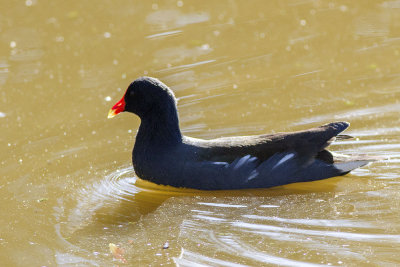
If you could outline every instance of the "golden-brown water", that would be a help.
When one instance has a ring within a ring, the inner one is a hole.
[[[115,265],[248,266],[273,265],[293,266],[320,265],[371,266],[392,266],[400,264],[400,152],[400,1],[167,1],[156,3],[145,1],[27,1],[3,1],[0,17],[0,147],[0,157],[0,261],[2,266],[111,266]],[[202,138],[298,130],[337,120],[346,120],[353,123],[347,133],[359,137],[353,140],[338,142],[331,149],[337,152],[382,155],[390,159],[363,168],[343,177],[270,189],[229,192],[202,192],[161,187],[136,179],[131,164],[131,151],[140,121],[135,116],[125,113],[112,120],[106,120],[108,109],[121,97],[131,80],[142,75],[155,76],[171,86],[179,100],[181,128],[186,135]],[[125,265],[110,253],[109,242],[124,248]]]

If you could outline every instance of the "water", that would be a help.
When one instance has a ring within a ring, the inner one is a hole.
[[[0,120],[1,124],[0,147],[0,195],[0,261],[5,266],[124,266],[109,250],[109,242],[122,248],[127,265],[236,266],[280,265],[285,266],[329,265],[336,266],[392,266],[400,264],[399,260],[400,166],[399,140],[400,52],[399,3],[395,1],[291,1],[256,1],[251,4],[240,1],[170,1],[159,3],[136,1],[66,2],[10,1],[3,5],[7,12],[0,16]],[[351,127],[345,132],[358,138],[335,143],[330,149],[340,153],[378,155],[387,159],[355,171],[348,175],[321,181],[257,190],[206,192],[153,185],[137,178],[131,166],[131,151],[140,120],[131,114],[122,114],[111,120],[106,119],[109,108],[120,98],[131,81],[142,75],[155,76],[171,87],[179,99],[180,122],[184,134],[199,138],[211,138],[299,130],[338,120],[351,121]]]

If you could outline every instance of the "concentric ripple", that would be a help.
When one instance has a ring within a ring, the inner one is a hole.
[[[184,194],[186,190],[181,190],[165,186],[160,186],[138,179],[135,175],[131,166],[125,166],[116,170],[105,176],[100,180],[87,185],[76,191],[74,195],[70,196],[70,201],[75,201],[74,208],[69,211],[67,228],[69,234],[87,227],[100,227],[127,223],[137,221],[143,215],[147,214],[155,209],[168,198],[175,195]]]

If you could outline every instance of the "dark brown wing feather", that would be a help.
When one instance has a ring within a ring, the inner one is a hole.
[[[276,153],[287,151],[295,151],[305,158],[316,157],[328,163],[333,163],[333,157],[331,153],[325,149],[334,139],[338,134],[346,129],[350,124],[346,122],[335,122],[318,127],[302,131],[287,133],[280,133],[267,135],[232,137],[222,138],[205,141],[197,144],[202,147],[201,156],[202,160],[231,162],[237,158],[249,155],[257,157],[260,161],[264,161]]]

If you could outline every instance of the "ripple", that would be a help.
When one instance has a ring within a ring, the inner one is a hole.
[[[2,59],[0,59],[0,85],[4,85],[6,82],[8,77],[9,71],[9,65],[6,60]]]
[[[158,30],[165,30],[175,28],[183,27],[187,25],[199,23],[208,21],[210,17],[209,13],[201,12],[190,13],[184,14],[178,10],[174,10],[164,10],[156,11],[150,14],[146,18],[146,22],[151,25]]]
[[[153,210],[161,204],[170,195],[162,193],[167,191],[158,191],[146,186],[146,183],[139,183],[140,179],[135,177],[131,166],[118,169],[107,175],[99,181],[88,185],[76,191],[74,195],[70,196],[72,201],[76,202],[69,211],[67,228],[69,233],[88,227],[92,227],[100,226],[104,224],[113,225],[137,220],[141,216]]]
[[[24,50],[20,49],[22,50],[17,50],[10,56],[10,60],[13,61],[32,61],[40,59],[45,53],[42,49],[26,49]]]
[[[198,204],[208,206],[217,207],[230,208],[228,207],[237,208],[245,208],[248,206],[244,205],[231,204],[221,203],[212,203],[200,202],[196,203]]]
[[[292,219],[276,217],[267,216],[251,215],[243,215],[243,217],[251,219],[265,220],[269,221],[280,222],[295,224],[311,226],[340,227],[366,228],[372,227],[371,226],[371,224],[357,221],[345,220],[335,219],[337,220],[315,219]]]
[[[354,22],[355,28],[355,34],[363,36],[370,36],[368,37],[377,36],[385,36],[389,34],[390,28],[390,20],[387,12],[372,12],[360,16],[356,18]]]
[[[216,61],[215,59],[210,59],[212,60],[206,60],[193,63],[189,64],[181,65],[173,67],[162,69],[154,72],[163,73],[161,72],[176,71],[185,70],[189,69],[202,65],[212,63]]]
[[[354,121],[359,120],[363,120],[367,117],[373,115],[378,117],[382,117],[387,116],[391,113],[398,114],[400,105],[397,103],[392,104],[388,104],[380,106],[364,108],[348,110],[348,111],[337,112],[333,113],[304,118],[297,122],[292,124],[294,126],[309,124],[317,122],[326,121],[331,121],[333,117],[336,120],[350,120]]]
[[[255,224],[251,223],[235,222],[231,225],[244,229],[248,229],[249,232],[253,232],[258,234],[262,234],[276,236],[276,233],[300,234],[306,236],[311,236],[330,237],[339,238],[343,240],[360,241],[390,241],[394,243],[400,243],[400,235],[380,234],[354,233],[348,232],[326,231],[312,230],[306,229],[302,229],[287,227],[280,227],[268,225]]]
[[[135,185],[137,179],[133,176],[123,177],[129,175],[134,175],[131,167],[125,167],[127,168],[120,169],[106,176],[99,184],[93,185],[93,194],[95,198],[100,199],[119,199],[130,200],[130,196],[134,195],[136,193],[140,191]]]
[[[333,198],[328,194],[289,195],[280,197],[266,198],[249,198],[245,197],[218,199],[210,197],[181,200],[191,209],[180,224],[179,241],[184,249],[179,257],[174,258],[175,262],[183,266],[209,265],[228,266],[229,259],[234,258],[236,263],[245,263],[251,266],[257,266],[265,264],[274,264],[286,266],[315,266],[319,264],[339,265],[365,262],[373,254],[379,253],[379,248],[375,248],[377,243],[393,252],[400,242],[397,223],[387,223],[398,216],[397,207],[390,214],[387,205],[389,198],[393,205],[398,207],[398,195],[390,194],[393,190],[389,188],[383,188],[377,195],[375,190],[350,194],[338,195]],[[304,212],[308,213],[307,217],[301,217]],[[373,213],[375,219],[370,218]],[[318,201],[324,199],[329,201]],[[313,252],[304,253],[309,250]]]
[[[162,72],[174,70],[185,71],[191,71],[190,69],[196,66],[214,62],[216,60],[208,60],[199,62],[195,62],[191,64],[185,65],[178,65],[186,59],[190,59],[199,57],[205,55],[209,54],[212,50],[212,49],[206,46],[200,46],[190,47],[190,48],[185,45],[178,46],[171,47],[163,48],[155,52],[154,55],[160,63],[163,63],[169,67],[158,71],[158,72]],[[172,65],[177,65],[173,68]]]
[[[174,262],[179,266],[204,266],[204,264],[208,264],[212,266],[224,266],[241,267],[245,267],[249,265],[244,265],[231,262],[232,261],[227,261],[213,258],[202,255],[191,251],[186,250],[182,250],[180,257],[174,258]]]
[[[171,31],[163,32],[159,33],[146,36],[147,40],[148,39],[163,38],[176,35],[182,33],[182,31],[180,30],[174,30],[176,31]]]
[[[130,223],[137,221],[140,217],[153,211],[163,203],[167,199],[173,196],[192,194],[193,190],[175,188],[168,186],[157,185],[140,179],[135,176],[132,166],[124,166],[112,172],[99,181],[87,185],[78,190],[76,190],[74,194],[69,196],[71,201],[75,202],[69,212],[68,218],[67,229],[69,234],[87,227],[99,227]]]
[[[322,266],[322,265],[304,262],[278,256],[260,251],[256,248],[241,241],[237,240],[237,237],[228,234],[220,235],[208,230],[204,230],[203,233],[196,233],[204,236],[210,244],[209,245],[216,247],[212,250],[216,253],[221,252],[243,258],[248,260],[245,262],[254,262],[250,266],[256,266],[261,264],[276,264],[280,266]],[[218,258],[217,254],[214,254],[212,258],[202,254],[182,249],[181,253],[179,257],[174,258],[175,263],[181,266],[203,266],[203,264],[214,266],[248,266],[250,265],[241,265],[230,261],[226,261]],[[196,241],[206,245],[204,241],[196,239]]]

